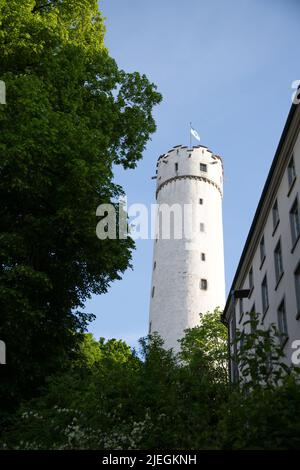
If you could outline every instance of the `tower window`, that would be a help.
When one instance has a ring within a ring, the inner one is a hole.
[[[153,270],[157,269],[156,268],[156,261],[154,261]]]
[[[178,169],[178,163],[175,163],[175,170],[177,173]]]
[[[200,223],[200,232],[204,232],[205,231],[205,227],[204,223]]]
[[[207,288],[208,284],[206,279],[201,279],[200,284],[201,289],[203,290],[207,290]]]
[[[206,257],[205,253],[201,253],[201,260],[204,261],[205,261]]]
[[[207,164],[201,163],[200,164],[200,171],[203,172],[207,172]]]
[[[202,205],[203,205],[203,200],[201,197],[199,200],[199,204]]]
[[[153,299],[154,296],[155,290],[155,289],[154,285],[152,288],[152,295],[151,293]]]

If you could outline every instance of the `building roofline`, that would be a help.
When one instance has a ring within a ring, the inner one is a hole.
[[[250,245],[251,240],[254,233],[263,208],[265,197],[269,189],[279,158],[281,151],[288,133],[289,129],[297,108],[298,104],[292,104],[282,133],[268,174],[267,179],[263,188],[256,211],[251,225],[246,240],[236,271],[234,276],[226,303],[223,313],[221,317],[222,322],[226,323],[226,313],[229,307],[231,300],[231,292],[233,291],[240,272],[242,268],[244,259],[248,249]]]

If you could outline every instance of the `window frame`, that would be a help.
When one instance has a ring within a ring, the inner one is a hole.
[[[291,235],[292,245],[292,253],[294,249],[300,236],[300,216],[299,209],[298,194],[297,194],[294,200],[290,210],[289,212],[290,220]]]
[[[287,166],[287,173],[289,190],[291,189],[295,181],[297,176],[296,173],[295,162],[294,158],[294,154],[292,154],[292,155]]]
[[[262,306],[263,320],[269,308],[269,299],[268,286],[267,273],[265,273],[261,285],[261,292],[262,302]]]
[[[278,330],[280,334],[280,342],[282,347],[285,345],[289,337],[288,330],[288,325],[287,321],[286,308],[285,297],[283,297],[277,309],[277,318]],[[281,314],[283,314],[281,319],[280,316]]]
[[[272,211],[273,227],[273,231],[272,235],[274,235],[278,226],[280,222],[279,211],[278,202],[277,197],[272,207]]]
[[[276,290],[279,283],[284,273],[283,260],[282,255],[282,251],[281,238],[279,238],[274,250],[274,260],[275,280],[276,281],[275,290]]]
[[[295,288],[296,304],[297,310],[296,315],[296,319],[299,320],[300,318],[300,261],[299,261],[294,271],[294,284]]]
[[[262,235],[260,242],[260,270],[263,265],[266,258],[266,254],[265,239],[264,235]]]
[[[250,298],[252,293],[254,289],[254,283],[253,270],[253,266],[251,266],[250,270],[249,268],[248,276],[249,292],[250,290],[249,295],[248,297]]]

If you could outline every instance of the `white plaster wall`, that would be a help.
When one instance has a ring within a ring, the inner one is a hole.
[[[178,339],[182,337],[185,328],[196,326],[199,322],[199,314],[214,310],[218,306],[223,307],[225,299],[224,255],[223,244],[222,207],[223,170],[221,158],[213,158],[212,153],[205,148],[201,147],[190,149],[180,147],[173,149],[166,156],[159,159],[157,170],[157,187],[166,182],[158,191],[157,200],[158,204],[180,205],[193,204],[195,212],[193,218],[195,226],[195,236],[191,241],[185,236],[179,240],[172,239],[166,240],[159,238],[154,243],[154,253],[153,260],[156,264],[152,277],[151,293],[154,285],[155,291],[150,303],[150,320],[151,332],[157,331],[164,339],[166,348],[179,349]],[[200,285],[201,278],[206,279],[208,283],[208,290],[201,290]],[[206,163],[208,172],[200,172],[200,163]],[[172,179],[176,177],[189,176],[202,177],[207,179],[180,178]],[[200,232],[200,222],[205,223],[205,232]],[[201,261],[201,253],[205,253],[206,261]],[[199,198],[203,198],[203,205],[199,204]],[[175,163],[178,163],[178,172],[175,171]]]

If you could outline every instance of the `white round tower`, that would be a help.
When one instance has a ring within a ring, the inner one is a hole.
[[[200,314],[212,311],[217,307],[223,308],[225,301],[225,286],[222,211],[223,179],[223,164],[221,158],[202,145],[191,148],[179,145],[158,158],[156,175],[157,181],[156,196],[159,215],[156,239],[154,241],[153,269],[151,289],[149,333],[158,332],[164,340],[165,349],[173,348],[176,353],[179,349],[178,339],[182,337],[185,329],[199,324]],[[169,221],[171,219],[171,229],[168,235]]]

